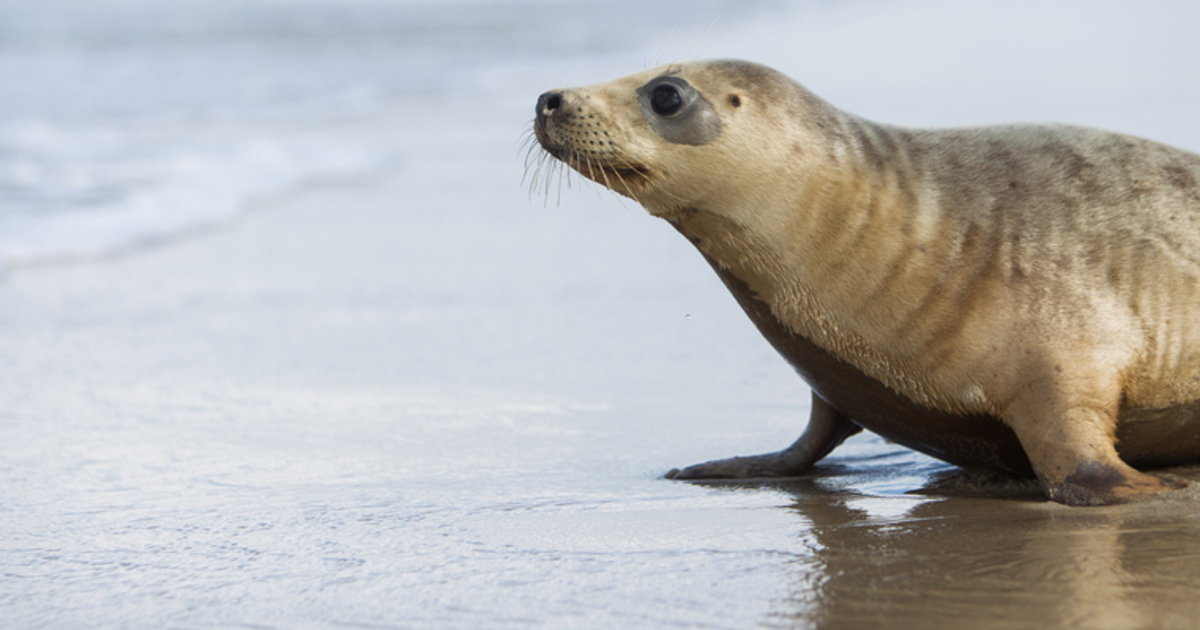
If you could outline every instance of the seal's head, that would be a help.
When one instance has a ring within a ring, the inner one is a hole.
[[[585,177],[637,201],[655,215],[666,216],[681,208],[728,206],[721,197],[771,185],[793,186],[796,180],[797,148],[805,146],[806,134],[816,132],[833,110],[782,74],[767,67],[743,61],[709,61],[661,66],[603,84],[545,92],[538,99],[534,132],[542,149]]]

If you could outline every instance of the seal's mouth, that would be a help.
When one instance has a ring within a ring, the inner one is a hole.
[[[588,164],[581,166],[573,165],[568,162],[569,166],[594,181],[605,184],[608,188],[614,188],[610,183],[613,178],[629,187],[642,188],[649,184],[651,177],[648,170],[644,167],[629,165],[622,165],[600,164],[595,167],[599,172],[599,177],[584,171],[593,168]]]
[[[651,185],[653,173],[648,167],[626,161],[613,161],[595,153],[575,150],[571,147],[556,144],[542,133],[535,133],[538,143],[547,155],[557,160],[582,176],[615,192],[631,197]]]
[[[574,156],[573,159],[560,159],[571,168],[585,177],[618,193],[631,196],[650,185],[651,179],[650,170],[642,166],[627,164],[611,164],[598,161],[593,158]]]

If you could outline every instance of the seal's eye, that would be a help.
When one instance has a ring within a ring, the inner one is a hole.
[[[722,127],[721,117],[699,91],[681,77],[669,74],[654,78],[636,90],[637,98],[643,118],[647,121],[658,136],[671,143],[696,146],[708,143],[720,135]]]
[[[653,89],[650,100],[651,106],[656,113],[662,116],[671,116],[679,112],[683,105],[683,99],[677,88],[669,84],[661,84]]]

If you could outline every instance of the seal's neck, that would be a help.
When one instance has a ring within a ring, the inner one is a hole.
[[[928,246],[938,210],[916,187],[921,179],[905,146],[904,131],[847,117],[823,162],[808,161],[788,176],[792,187],[786,194],[757,195],[755,208],[724,209],[692,208],[676,211],[666,218],[715,264],[745,284],[755,299],[762,301],[784,326],[887,383],[894,379],[896,361],[903,361],[904,342],[895,339],[907,316],[926,299],[922,292],[936,290],[935,283],[921,280],[936,275],[935,248]],[[880,356],[871,348],[897,349],[897,356]]]
[[[786,294],[805,293],[828,311],[840,314],[847,324],[861,312],[870,310],[869,297],[928,249],[925,243],[936,236],[926,227],[936,224],[938,209],[917,186],[921,179],[905,141],[906,130],[879,125],[846,115],[822,140],[822,152],[812,150],[756,186],[762,192],[745,194],[755,187],[739,186],[743,197],[712,208],[702,206],[677,210],[664,217],[715,262],[741,278],[769,305],[786,299]]]
[[[836,147],[820,165],[822,186],[810,186],[785,213],[774,218],[777,227],[762,226],[757,230],[784,259],[782,263],[803,277],[803,282],[828,305],[854,314],[870,309],[872,296],[886,284],[898,281],[897,275],[913,269],[911,264],[930,252],[941,210],[922,188],[920,168],[909,151],[908,131],[847,116],[830,144]],[[805,178],[804,172],[794,177]]]

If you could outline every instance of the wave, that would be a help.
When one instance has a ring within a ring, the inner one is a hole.
[[[196,119],[54,124],[45,121],[10,124],[0,129],[0,265],[28,265],[102,255],[228,221],[259,200],[278,195],[307,183],[361,177],[378,171],[398,159],[398,153],[342,130],[368,114],[359,107],[351,110],[262,115],[232,114]]]

